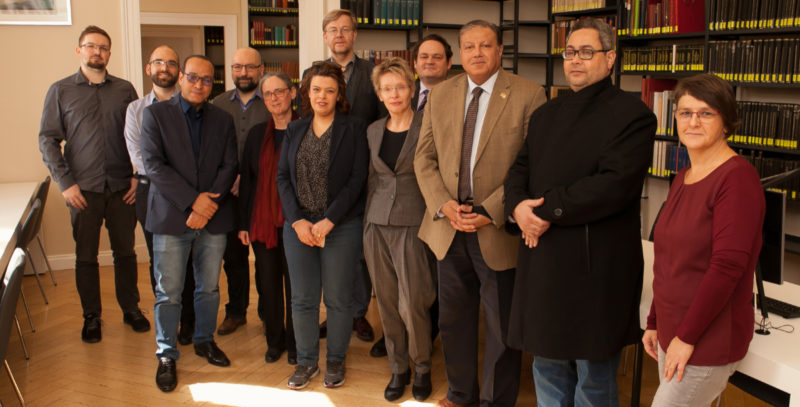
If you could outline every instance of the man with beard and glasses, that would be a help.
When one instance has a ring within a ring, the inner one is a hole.
[[[76,285],[82,305],[84,323],[81,336],[84,342],[93,343],[101,340],[101,307],[98,256],[101,225],[105,222],[114,259],[115,289],[117,300],[123,312],[123,320],[139,333],[150,330],[150,324],[137,307],[140,299],[137,284],[137,263],[134,249],[136,218],[134,207],[136,184],[123,133],[127,105],[138,97],[134,88],[129,82],[109,74],[106,69],[110,56],[111,40],[107,32],[97,26],[87,26],[81,33],[75,51],[80,61],[80,68],[76,73],[54,83],[46,93],[39,136],[39,146],[44,162],[65,198],[70,214],[76,253],[75,271]]]
[[[150,259],[149,267],[151,286],[155,294],[156,284],[153,272],[153,234],[145,228],[147,215],[147,202],[150,185],[150,181],[143,164],[141,149],[141,125],[144,108],[160,101],[168,100],[178,93],[176,87],[179,69],[179,57],[175,50],[167,45],[162,45],[155,48],[152,52],[145,67],[145,72],[151,79],[153,84],[152,91],[147,95],[133,102],[128,105],[124,132],[127,146],[131,161],[136,171],[134,178],[138,180],[136,188],[136,216],[142,227]],[[178,342],[184,345],[191,344],[195,321],[193,302],[193,292],[195,287],[193,273],[187,271],[182,298],[181,321]],[[188,263],[187,270],[191,270],[191,257]]]
[[[260,53],[252,48],[240,48],[234,54],[232,61],[232,76],[235,88],[215,97],[211,103],[229,113],[234,119],[238,156],[241,163],[244,148],[249,131],[254,125],[266,122],[269,116],[258,88],[259,82],[264,72]],[[238,237],[238,231],[234,230],[229,233],[224,258],[224,268],[227,276],[228,288],[228,302],[225,308],[226,317],[218,328],[218,335],[227,335],[246,323],[246,311],[249,304],[250,281],[249,264],[249,247],[242,244]],[[238,199],[239,178],[238,175],[231,190],[234,200]],[[234,206],[239,205],[234,201]]]

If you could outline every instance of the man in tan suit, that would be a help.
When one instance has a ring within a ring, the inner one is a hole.
[[[530,116],[545,100],[544,88],[501,69],[502,48],[498,27],[481,19],[464,24],[459,33],[459,46],[465,74],[459,75],[437,86],[429,93],[414,163],[416,175],[427,207],[419,235],[430,247],[438,259],[440,315],[439,324],[449,386],[447,397],[436,406],[482,405],[513,406],[517,399],[521,359],[520,352],[505,347],[505,335],[510,309],[517,255],[517,239],[504,233],[503,182],[507,172],[522,145]],[[478,388],[478,316],[481,302],[485,311],[486,340],[480,394]]]

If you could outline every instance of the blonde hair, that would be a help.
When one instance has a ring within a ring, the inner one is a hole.
[[[387,73],[394,73],[405,79],[410,89],[412,94],[416,91],[414,75],[406,60],[398,57],[390,57],[374,68],[371,76],[371,80],[376,93],[380,94],[380,78]]]
[[[350,10],[344,9],[337,9],[331,11],[327,13],[323,19],[322,24],[323,33],[324,32],[328,24],[338,19],[344,15],[348,16],[351,20],[354,31],[357,30],[357,26],[356,19],[354,15]]]

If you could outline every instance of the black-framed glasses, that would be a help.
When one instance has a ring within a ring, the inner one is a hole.
[[[272,91],[264,91],[263,93],[264,99],[269,99],[273,96],[278,97],[282,97],[286,95],[289,90],[289,88],[279,88]]]
[[[156,59],[151,61],[148,63],[158,68],[166,66],[170,68],[177,68],[178,66],[178,62],[174,60],[170,60],[166,61],[160,59]]]
[[[242,64],[232,64],[231,67],[233,71],[241,71],[245,69],[249,71],[254,71],[261,67],[260,63],[259,65],[251,64],[244,65]]]
[[[325,32],[329,35],[337,36],[340,33],[345,36],[350,34],[354,32],[355,30],[354,28],[348,27],[343,27],[341,28],[330,28],[325,30]]]
[[[87,43],[80,45],[80,47],[85,48],[93,52],[94,51],[98,50],[104,53],[106,53],[110,52],[110,48],[109,46],[93,44],[94,43]]]
[[[184,75],[190,84],[196,84],[199,80],[204,86],[209,87],[213,85],[213,78],[209,77],[202,77],[194,73],[185,73],[184,71]]]
[[[583,48],[579,49],[567,48],[562,52],[562,56],[564,60],[570,60],[574,59],[576,55],[582,60],[590,60],[594,57],[595,53],[606,52],[611,51],[611,49],[604,49],[596,50],[589,48]]]

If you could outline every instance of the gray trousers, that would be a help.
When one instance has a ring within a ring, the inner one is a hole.
[[[417,236],[420,227],[386,226],[366,223],[364,230],[364,255],[372,281],[382,322],[385,341],[391,369],[393,374],[401,374],[408,370],[410,360],[414,364],[416,373],[426,373],[430,371],[432,351],[430,309],[436,296],[431,259],[424,244]]]
[[[681,381],[677,382],[677,371],[673,376],[672,380],[668,382],[664,379],[665,361],[665,352],[659,345],[658,350],[658,363],[660,384],[655,394],[652,406],[657,407],[673,406],[680,407],[708,406],[718,397],[725,388],[729,378],[736,370],[741,361],[734,362],[726,365],[718,366],[703,366],[687,365],[684,369],[684,375]]]

